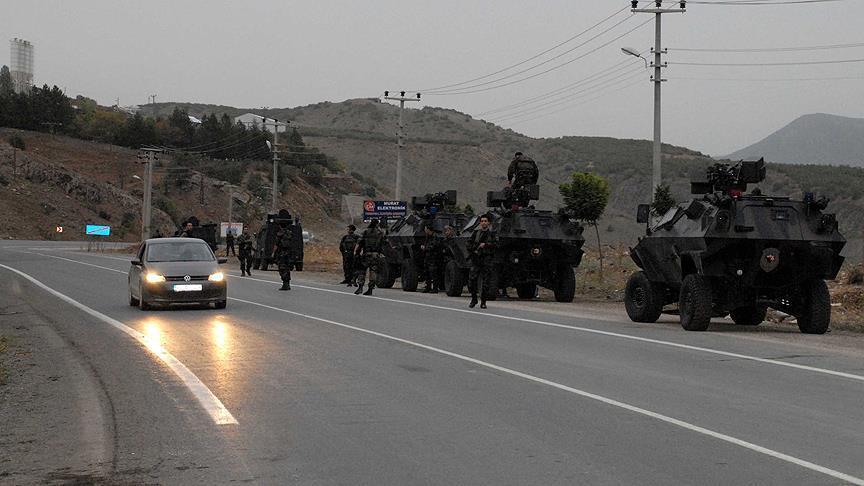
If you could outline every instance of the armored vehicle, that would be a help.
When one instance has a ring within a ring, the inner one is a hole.
[[[443,238],[444,228],[449,225],[458,233],[464,226],[468,219],[467,215],[447,211],[447,207],[453,207],[457,202],[457,191],[449,191],[412,197],[410,204],[411,212],[388,228],[383,250],[386,263],[379,272],[377,285],[382,288],[391,288],[399,277],[403,291],[417,291],[418,282],[426,280],[426,266],[424,262],[424,254],[420,247],[427,239],[423,229],[429,225],[435,230],[436,238]],[[450,251],[450,240],[444,240],[444,251]],[[435,277],[443,281],[443,274]]]
[[[834,214],[825,212],[829,200],[806,192],[802,200],[762,195],[758,189],[746,195],[747,184],[762,182],[766,174],[764,160],[743,161],[736,165],[716,164],[699,173],[691,185],[691,192],[699,197],[674,207],[647,227],[646,234],[629,253],[641,271],[631,275],[625,291],[625,305],[629,317],[635,322],[655,322],[666,304],[678,303],[682,328],[693,331],[707,330],[711,318],[730,314],[735,323],[741,325],[759,325],[770,307],[797,317],[799,329],[804,333],[821,334],[827,331],[830,321],[830,299],[825,279],[835,279],[843,261],[840,253],[845,243]],[[649,223],[649,205],[640,205],[637,218],[640,223]]]
[[[187,224],[191,223],[192,227],[190,237],[201,239],[208,243],[208,244],[215,253],[218,247],[218,237],[217,239],[218,229],[216,223],[209,223],[201,224],[197,217],[191,216],[183,221],[174,236],[180,236],[185,230]]]
[[[496,263],[487,300],[495,300],[498,289],[515,288],[520,298],[529,299],[536,297],[538,286],[552,289],[557,302],[572,302],[575,292],[575,277],[574,268],[580,264],[583,255],[582,246],[584,242],[583,227],[563,211],[536,210],[533,206],[522,207],[522,202],[539,199],[539,189],[538,185],[528,185],[515,190],[487,192],[487,204],[492,220],[492,229],[497,233],[498,244],[495,256]],[[460,296],[468,279],[470,263],[466,245],[473,231],[479,224],[479,217],[473,217],[464,227],[459,237],[453,242],[454,250],[446,257],[444,282],[447,295]]]
[[[277,234],[281,228],[285,228],[292,232],[294,248],[293,254],[294,260],[294,270],[303,271],[304,251],[303,231],[299,218],[293,218],[288,210],[282,209],[277,213],[270,213],[255,237],[255,249],[253,257],[253,267],[258,270],[267,270],[269,266],[276,263],[274,252]]]

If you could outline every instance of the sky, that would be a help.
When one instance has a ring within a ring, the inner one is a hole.
[[[142,105],[155,93],[157,102],[182,101],[246,107],[293,107],[321,102],[381,96],[385,90],[421,92],[421,102],[411,105],[452,108],[534,137],[583,136],[653,139],[653,84],[642,60],[621,53],[622,46],[647,53],[654,42],[654,14],[630,13],[630,1],[612,0],[468,0],[377,0],[365,3],[354,0],[147,0],[5,0],[0,18],[0,39],[24,38],[35,44],[35,83],[61,86],[71,96],[82,94],[105,104]],[[864,118],[864,0],[704,0],[688,2],[686,12],[662,15],[664,59],[662,103],[663,141],[714,155],[724,155],[758,141],[802,115],[816,112]],[[9,64],[9,45],[0,51],[0,64]],[[762,64],[758,66],[695,65],[675,63]],[[671,9],[679,2],[664,2]],[[806,2],[765,5],[785,1]]]

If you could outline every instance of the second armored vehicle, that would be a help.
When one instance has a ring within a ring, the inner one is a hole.
[[[276,263],[274,252],[276,236],[280,229],[285,228],[292,232],[294,248],[293,253],[295,271],[303,271],[304,247],[303,231],[299,218],[293,218],[288,210],[283,209],[276,213],[267,214],[267,218],[255,237],[255,251],[253,259],[253,267],[257,270],[267,270],[270,265]]]
[[[433,228],[437,238],[443,238],[444,227],[451,226],[458,233],[469,219],[465,214],[446,211],[448,207],[456,206],[458,193],[451,191],[411,197],[411,213],[400,219],[388,229],[384,247],[386,265],[379,271],[378,286],[382,288],[391,288],[397,278],[401,279],[402,290],[412,292],[417,290],[418,282],[427,280],[424,252],[420,249],[425,240],[424,228],[428,226]],[[432,277],[444,279],[443,275]],[[445,241],[445,250],[450,241]]]
[[[497,234],[498,244],[495,254],[496,270],[493,274],[494,282],[488,286],[492,294],[486,296],[487,300],[494,300],[498,289],[515,288],[520,298],[529,299],[536,297],[538,286],[552,289],[557,302],[572,302],[575,294],[575,267],[581,263],[583,252],[581,248],[584,242],[583,227],[564,213],[521,207],[517,202],[537,199],[539,195],[539,186],[530,185],[515,191],[487,192],[487,204],[490,208],[492,228]],[[444,285],[449,296],[460,296],[467,282],[470,265],[466,244],[468,239],[479,223],[479,218],[475,217],[469,221],[453,244],[454,248],[445,261]]]
[[[191,216],[182,222],[179,228],[175,233],[175,236],[180,236],[186,229],[187,225],[191,224],[191,230],[187,236],[201,239],[208,243],[208,244],[215,253],[218,247],[217,230],[217,226],[214,222],[201,224],[197,217]]]
[[[817,199],[809,192],[800,200],[762,195],[757,191],[746,195],[747,183],[758,183],[765,179],[766,170],[764,161],[742,161],[739,165],[714,164],[692,182],[691,193],[703,196],[674,207],[647,228],[647,233],[629,253],[641,270],[632,275],[625,288],[625,305],[629,317],[635,322],[655,322],[666,304],[678,303],[682,327],[687,330],[702,331],[707,330],[711,318],[730,314],[735,323],[741,325],[758,325],[765,319],[768,306],[795,316],[802,333],[822,334],[828,330],[831,312],[830,298],[825,280],[835,278],[843,261],[840,253],[845,243],[834,214],[824,212],[829,201],[824,197]],[[650,210],[647,205],[640,205],[638,221],[647,224]]]

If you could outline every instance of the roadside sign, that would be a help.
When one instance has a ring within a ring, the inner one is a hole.
[[[243,223],[237,222],[231,222],[230,225],[230,231],[236,236],[242,235],[243,227]],[[220,222],[220,236],[225,237],[229,229],[229,222]]]
[[[99,236],[110,236],[110,226],[98,225],[86,225],[85,232],[86,235]]]
[[[387,222],[396,220],[404,216],[407,211],[407,201],[380,201],[366,200],[363,204],[363,219],[365,223],[373,219],[378,219]]]
[[[55,229],[56,233],[63,233],[64,228],[61,226],[56,226]]]

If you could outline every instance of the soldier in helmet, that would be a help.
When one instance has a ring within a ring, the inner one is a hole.
[[[530,199],[526,193],[526,186],[537,184],[539,176],[539,170],[535,162],[530,158],[525,156],[520,152],[516,152],[508,168],[508,182],[509,186],[507,190],[513,202],[519,206],[524,207],[530,203]]]
[[[362,269],[359,273],[357,282],[358,286],[354,294],[360,294],[363,290],[367,268],[369,272],[369,285],[367,290],[363,295],[371,295],[377,280],[377,273],[380,267],[383,263],[382,248],[384,240],[384,234],[379,228],[379,221],[372,218],[366,230],[364,230],[355,248],[355,258],[362,258]]]
[[[245,226],[242,234],[237,239],[238,251],[239,249],[238,257],[241,269],[241,276],[251,276],[251,271],[253,251],[253,240]]]
[[[347,234],[342,237],[339,246],[343,262],[343,270],[344,278],[341,284],[348,284],[350,287],[356,279],[355,274],[354,250],[360,237],[355,234],[356,226],[350,223],[347,228]]]
[[[471,236],[467,243],[467,248],[470,255],[471,265],[468,285],[472,296],[468,307],[474,308],[478,302],[478,292],[480,296],[480,306],[483,310],[486,306],[486,296],[498,289],[491,289],[490,285],[494,268],[494,255],[497,242],[497,235],[491,228],[491,217],[487,214],[480,216],[479,227],[473,231]],[[482,278],[482,288],[479,288],[479,283]]]
[[[278,269],[282,282],[282,287],[278,290],[290,290],[290,284],[291,276],[290,272],[293,265],[293,250],[292,246],[293,234],[288,227],[283,226],[278,232],[276,236],[276,240],[274,246],[274,255],[278,264]]]

